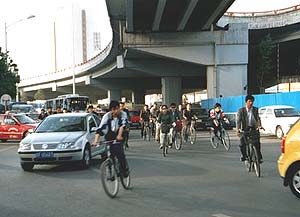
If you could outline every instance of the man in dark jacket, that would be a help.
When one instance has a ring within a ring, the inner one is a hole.
[[[162,105],[162,112],[160,112],[158,118],[157,122],[161,125],[160,128],[161,133],[160,136],[160,144],[161,142],[160,149],[164,148],[163,147],[163,138],[164,134],[168,134],[167,139],[168,137],[169,147],[170,149],[172,145],[172,140],[171,138],[172,132],[170,132],[171,127],[172,129],[173,118],[170,111],[168,111],[168,109],[167,105]]]
[[[254,98],[252,95],[247,95],[245,99],[246,105],[238,110],[237,117],[237,122],[236,126],[237,132],[238,137],[240,137],[240,145],[241,157],[241,161],[243,161],[247,160],[246,145],[244,140],[241,136],[240,131],[242,130],[246,134],[250,132],[251,131],[254,136],[255,140],[253,145],[255,145],[257,149],[258,155],[259,160],[260,158],[260,162],[262,162],[261,146],[260,141],[260,136],[259,129],[262,128],[260,118],[258,112],[258,108],[253,106]]]

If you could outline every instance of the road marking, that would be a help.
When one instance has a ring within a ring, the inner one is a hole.
[[[232,217],[227,215],[222,214],[214,214],[211,216],[216,217]]]
[[[0,153],[3,152],[16,148],[14,147],[7,147],[9,148],[0,149]]]

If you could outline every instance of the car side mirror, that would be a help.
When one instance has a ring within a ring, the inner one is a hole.
[[[93,128],[89,131],[92,133],[92,132],[96,132],[98,128],[96,127],[91,127]]]

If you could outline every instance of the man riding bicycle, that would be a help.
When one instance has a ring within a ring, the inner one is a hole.
[[[187,139],[187,133],[189,128],[192,124],[192,120],[193,120],[195,115],[193,111],[191,109],[191,105],[192,104],[188,103],[185,110],[183,110],[183,124],[185,131],[184,133],[183,131],[183,134],[185,138],[186,141]],[[193,125],[192,127],[194,127]]]
[[[170,149],[172,145],[172,139],[170,137],[171,133],[170,132],[171,127],[172,129],[173,120],[172,116],[170,112],[168,109],[167,105],[163,105],[162,108],[162,112],[159,114],[157,122],[160,124],[160,130],[162,134],[168,134],[167,139],[168,137],[169,144],[168,144]],[[160,149],[164,148],[163,147],[163,141],[164,140],[160,139],[161,145],[160,144]]]
[[[175,103],[171,103],[170,106],[170,111],[172,118],[172,122],[175,122],[176,125],[175,125],[174,129],[177,130],[177,126],[180,124],[181,126],[181,116],[179,112],[176,108],[176,104]],[[172,142],[174,142],[175,132],[173,129],[172,134]]]
[[[159,108],[158,108],[156,103],[155,102],[150,110],[150,116],[152,124],[151,130],[152,135],[156,135],[155,136],[156,141],[159,141],[159,133],[157,131],[159,131],[157,124],[157,119],[160,112],[159,113]],[[155,131],[156,128],[156,132]]]
[[[100,138],[102,136],[104,136],[105,140],[108,141],[112,141],[116,140],[118,142],[116,143],[111,143],[110,147],[110,151],[112,156],[116,156],[120,163],[120,172],[122,173],[123,177],[127,177],[129,174],[129,169],[127,165],[123,147],[123,136],[124,128],[126,127],[127,123],[127,117],[125,112],[121,111],[120,112],[119,102],[117,101],[111,101],[109,107],[109,112],[108,112],[104,115],[102,119],[99,127],[97,131],[96,130],[96,134],[93,144],[92,142],[92,146],[95,146],[99,144]]]
[[[145,104],[143,110],[142,109],[140,113],[141,129],[141,136],[143,139],[144,134],[143,136],[144,131],[145,123],[148,123],[149,125],[150,121],[150,111],[148,107],[149,106]]]
[[[126,113],[127,119],[127,124],[124,130],[124,134],[123,132],[124,137],[123,140],[124,138],[124,143],[126,144],[124,144],[128,149],[129,145],[128,147],[128,142],[130,127],[129,128],[130,117],[129,110],[125,107],[125,103],[124,102],[120,102],[120,110]]]
[[[241,129],[246,135],[246,136],[250,134],[250,130],[252,133],[253,139],[253,143],[256,147],[258,156],[260,163],[262,163],[262,156],[261,149],[260,136],[259,129],[264,129],[261,127],[261,123],[260,118],[258,112],[258,108],[253,106],[254,98],[252,95],[247,95],[245,99],[245,101],[246,105],[238,110],[237,117],[237,127],[236,125],[237,133],[238,137],[240,137],[240,146],[241,156],[240,160],[243,161],[247,160],[246,145],[245,141],[243,137],[241,137]]]
[[[221,109],[221,105],[220,103],[216,103],[213,109],[210,110],[209,115],[209,116],[212,121],[212,126],[214,130],[214,134],[217,136],[218,136],[218,132],[221,132],[221,126],[220,121],[225,121],[226,124],[229,124],[229,120],[226,117],[223,110]]]

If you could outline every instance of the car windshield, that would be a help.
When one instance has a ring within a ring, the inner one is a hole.
[[[32,119],[29,117],[25,115],[16,115],[15,118],[22,124],[35,124],[36,122]]]
[[[206,109],[192,109],[192,110],[196,116],[207,116],[208,113]]]
[[[275,109],[274,112],[276,117],[299,117],[300,115],[294,108],[282,108],[280,109]]]
[[[137,111],[129,111],[129,113],[131,117],[134,116],[139,116],[139,112]]]
[[[33,110],[33,106],[31,105],[13,105],[11,111],[11,112],[16,113],[27,113]]]
[[[86,131],[87,127],[86,121],[85,117],[65,117],[57,116],[59,117],[52,116],[50,116],[44,120],[38,127],[35,132],[37,133],[48,132],[71,132]]]

